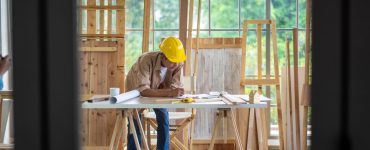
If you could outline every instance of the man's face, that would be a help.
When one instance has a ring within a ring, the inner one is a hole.
[[[171,69],[177,68],[176,67],[180,64],[178,63],[172,62],[170,61],[164,56],[163,59],[163,64],[166,68]]]

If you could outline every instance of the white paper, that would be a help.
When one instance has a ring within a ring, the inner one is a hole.
[[[188,94],[184,94],[184,95],[176,97],[178,99],[190,98],[197,99],[208,99],[217,98],[220,96],[216,96],[207,94],[200,94],[194,95]]]
[[[125,101],[126,101],[133,98],[138,97],[140,96],[140,92],[137,90],[134,90],[124,93],[121,94],[110,98],[110,102],[111,104],[118,103]]]

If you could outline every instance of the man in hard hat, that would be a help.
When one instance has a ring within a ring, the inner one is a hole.
[[[143,54],[138,58],[137,62],[133,65],[128,74],[126,78],[126,91],[137,90],[140,92],[141,96],[150,97],[173,97],[180,96],[184,94],[184,90],[180,81],[181,71],[183,63],[186,59],[185,51],[182,44],[180,40],[175,37],[166,37],[163,41],[159,46],[160,50],[159,52],[148,52]],[[164,150],[168,150],[170,141],[169,132],[169,121],[168,112],[166,108],[158,108],[154,110],[156,116],[156,120],[158,125],[157,132],[157,149]],[[136,148],[132,134],[128,134],[128,141],[127,150],[135,150]],[[136,122],[134,121],[136,131],[140,131]],[[138,139],[141,144],[141,137],[138,133]]]

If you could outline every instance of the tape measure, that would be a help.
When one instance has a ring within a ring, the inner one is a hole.
[[[195,101],[190,97],[186,98],[183,99],[179,101],[181,102],[184,103],[191,103]]]

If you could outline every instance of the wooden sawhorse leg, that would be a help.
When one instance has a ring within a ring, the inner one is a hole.
[[[237,126],[236,122],[235,115],[234,111],[230,108],[219,108],[218,111],[216,120],[215,124],[216,123],[213,129],[213,131],[210,145],[209,150],[212,150],[214,146],[215,140],[218,130],[219,126],[221,123],[221,118],[228,120],[232,122],[233,129],[237,145],[238,145],[240,150],[243,150],[243,147],[241,142],[240,137]],[[228,129],[223,129],[226,130]],[[225,140],[225,137],[224,138]]]
[[[139,150],[141,150],[141,147],[138,138],[136,129],[135,129],[133,117],[135,117],[139,127],[139,131],[142,136],[143,140],[142,144],[144,145],[144,149],[149,150],[149,149],[146,137],[144,133],[143,127],[141,123],[141,120],[138,113],[137,109],[125,109],[124,108],[123,113],[119,115],[116,117],[116,121],[113,133],[111,139],[110,143],[109,150],[117,150],[119,144],[115,142],[117,140],[118,142],[121,137],[122,136],[120,135],[125,136],[127,135],[122,135],[122,130],[126,124],[126,119],[127,117],[130,122],[130,133],[128,134],[133,134],[136,147]],[[122,118],[122,114],[125,115]]]

